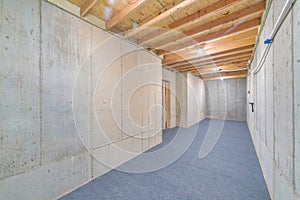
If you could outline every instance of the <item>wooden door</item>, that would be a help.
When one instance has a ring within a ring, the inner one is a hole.
[[[170,93],[169,84],[171,84],[167,81],[163,81],[162,84],[162,89],[163,95],[162,93],[163,100],[162,98],[163,108],[163,128],[169,128],[170,126]]]

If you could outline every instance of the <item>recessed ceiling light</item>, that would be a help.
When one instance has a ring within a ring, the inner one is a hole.
[[[203,52],[203,46],[202,48],[201,46],[197,48],[197,52],[200,54],[204,53]]]
[[[215,72],[216,72],[220,71],[220,69],[216,67],[215,66],[212,70]]]

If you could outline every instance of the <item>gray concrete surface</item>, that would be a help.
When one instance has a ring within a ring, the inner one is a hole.
[[[152,105],[161,105],[161,89],[160,85],[162,80],[161,59],[101,30],[89,24],[43,0],[18,1],[14,0],[1,0],[0,30],[0,120],[0,199],[53,199],[70,191],[117,166],[154,146],[162,142],[161,127],[161,107]],[[98,125],[97,120],[101,122],[102,131]],[[95,158],[103,158],[102,163]],[[104,166],[103,161],[111,167]],[[111,37],[108,43],[102,44]],[[88,151],[96,157],[92,158]],[[136,66],[143,66],[135,70]],[[126,150],[127,154],[119,149]]]
[[[189,127],[202,120],[206,118],[205,112],[206,114],[206,99],[205,84],[203,80],[191,74],[187,73],[176,73],[176,87],[177,103],[176,112],[177,126],[184,127]]]
[[[207,117],[210,118],[241,121],[246,121],[246,78],[237,78],[239,79],[218,80],[206,81],[206,89],[207,97],[206,95],[207,107]]]
[[[296,1],[294,7],[287,17],[284,23],[275,37],[273,44],[262,69],[257,75],[251,75],[248,79],[248,89],[250,93],[247,100],[255,103],[255,111],[253,114],[248,105],[248,123],[250,130],[269,190],[273,199],[299,199],[299,184],[300,180],[299,171],[299,132],[299,78],[299,52],[298,54],[300,36],[299,23],[299,1]],[[263,30],[252,67],[255,67],[261,57],[265,46],[262,42],[269,37],[276,21],[284,5],[285,1],[273,1],[266,23]]]

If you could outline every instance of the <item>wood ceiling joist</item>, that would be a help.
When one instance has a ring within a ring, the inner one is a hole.
[[[239,78],[243,78],[247,77],[247,74],[243,74],[239,75],[227,76],[220,77],[210,78],[202,79],[205,81],[219,80],[234,79]]]
[[[251,5],[243,9],[227,15],[216,20],[202,25],[191,30],[183,32],[182,35],[180,35],[176,37],[170,37],[166,39],[162,40],[158,41],[160,42],[150,45],[154,47],[160,48],[172,42],[180,40],[180,36],[192,37],[198,35],[203,34],[206,32],[211,31],[220,27],[223,27],[227,25],[225,24],[230,24],[234,22],[239,23],[239,21],[243,21],[243,20],[255,17],[255,18],[261,16],[262,13],[265,7],[265,1],[262,1],[256,4],[252,5]]]
[[[174,1],[165,7],[160,10],[157,11],[150,16],[149,16],[139,23],[138,24],[138,28],[150,27],[154,24],[162,20],[167,17],[175,11],[181,10],[182,9],[191,4],[195,2],[197,0],[176,0]],[[128,31],[128,32],[125,36],[125,38],[127,38],[131,37],[139,32],[142,29],[132,29]]]
[[[171,46],[170,46],[166,49],[162,50],[158,50],[158,55],[164,55],[168,53],[169,52],[174,52],[193,47],[197,44],[202,43],[206,43],[211,41],[218,40],[228,37],[233,36],[231,35],[236,34],[244,32],[254,28],[258,28],[261,23],[261,18],[258,18],[248,21],[235,25],[230,28],[223,29],[219,31],[217,31],[213,33],[206,34],[202,36],[195,38],[194,39],[187,42]]]
[[[107,21],[105,25],[106,26],[106,30],[109,30],[119,23],[122,19],[134,10],[140,6],[148,0],[137,0],[133,3],[127,4],[127,6],[120,11],[119,11],[116,13],[114,13],[110,20]]]
[[[205,51],[206,50],[219,46],[223,46],[224,44],[243,39],[254,37],[258,34],[258,30],[257,27],[255,27],[253,28],[248,30],[248,31],[235,34],[229,36],[222,39],[216,40],[218,41],[208,42],[204,44],[202,44],[200,45],[204,47]]]
[[[172,66],[171,68],[177,69],[182,68],[193,65],[206,64],[214,64],[219,61],[226,61],[231,60],[235,58],[239,58],[242,57],[247,56],[251,57],[252,53],[251,49],[250,51],[236,54],[229,56],[224,56],[214,59],[201,60],[194,62],[192,62],[184,64]],[[170,68],[169,66],[166,68]]]
[[[202,76],[204,80],[210,79],[214,79],[224,77],[222,78],[226,77],[230,77],[245,76],[247,75],[247,70],[240,70],[242,71],[228,72],[222,72],[214,74],[210,74],[200,75]]]
[[[236,48],[222,52],[217,53],[209,55],[199,55],[198,53],[190,54],[188,53],[191,51],[185,52],[183,52],[178,55],[174,54],[170,54],[165,56],[164,57],[162,64],[167,67],[170,66],[175,65],[179,63],[183,63],[182,64],[200,60],[200,59],[209,58],[216,58],[224,56],[229,56],[237,53],[241,53],[253,50],[254,46],[255,45],[250,45],[248,46]]]
[[[190,68],[180,69],[179,69],[175,71],[182,72],[188,72],[192,70],[200,70],[209,68],[209,69],[213,70],[217,69],[221,69],[221,67],[219,66],[226,66],[230,65],[235,66],[235,70],[237,68],[247,68],[247,62],[246,60],[242,60],[240,61],[230,62],[221,64],[219,65],[205,66],[206,67],[201,66],[189,67]],[[221,71],[223,70],[219,70]]]
[[[256,35],[255,37],[249,38],[243,40],[235,41],[221,47],[209,49],[210,50],[206,50],[204,51],[208,54],[213,54],[229,50],[236,48],[252,45],[254,45],[256,41]]]
[[[253,50],[251,49],[247,50],[249,51],[241,52],[229,55],[224,55],[218,56],[214,58],[208,57],[202,58],[204,59],[199,59],[188,62],[182,63],[183,64],[179,63],[174,65],[163,66],[166,68],[170,68],[182,66],[187,66],[196,64],[202,62],[212,62],[220,60],[224,60],[237,56],[250,55],[248,54],[252,55]]]
[[[208,18],[216,14],[225,10],[227,10],[241,3],[246,0],[221,0],[209,6],[197,11],[190,15],[174,22],[167,27],[166,28],[173,30],[178,30],[178,29],[192,24]],[[157,37],[161,37],[163,35],[158,35],[156,31],[139,40],[138,41],[139,44],[143,44]]]
[[[212,68],[216,68],[218,69],[223,67],[221,66],[228,66],[243,67],[247,67],[248,60],[244,59],[244,60],[237,61],[224,63],[223,64],[203,66],[191,66],[184,69],[178,70],[176,71],[182,72],[186,72],[191,70],[200,69]]]
[[[179,71],[180,70],[184,70],[188,69],[192,66],[194,66],[198,68],[204,67],[210,65],[218,66],[219,65],[231,64],[241,62],[246,62],[250,59],[251,55],[252,54],[247,54],[249,55],[245,55],[234,58],[230,58],[218,61],[212,62],[200,63],[184,66],[177,67],[171,68]]]
[[[199,74],[203,75],[207,74],[211,74],[223,72],[234,72],[247,70],[247,68],[243,67],[245,68],[238,68],[234,67],[234,68],[225,69],[221,71],[219,71],[217,72],[212,69],[203,69],[193,70],[189,71],[189,73],[194,74]]]
[[[80,17],[84,17],[89,11],[98,1],[99,0],[86,0],[86,1],[80,8]]]
[[[243,78],[247,77],[247,74],[244,74],[240,75],[228,76],[218,77],[206,79],[204,79],[204,81],[217,80],[221,80],[219,79],[223,80],[230,79]]]
[[[195,67],[195,66],[185,69],[179,71],[181,72],[186,72],[196,70],[200,70],[205,69],[209,70],[218,69],[228,69],[243,68],[247,67],[247,62],[238,62],[240,63],[231,64],[221,65],[215,66],[217,65],[211,65],[203,67]]]

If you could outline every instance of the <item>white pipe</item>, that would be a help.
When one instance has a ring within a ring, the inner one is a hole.
[[[282,11],[279,16],[276,22],[273,30],[269,38],[268,38],[271,42],[271,43],[267,45],[259,62],[257,66],[251,71],[249,72],[252,73],[257,74],[261,69],[265,61],[268,54],[273,41],[276,35],[291,9],[293,5],[297,0],[287,0],[284,6]]]

